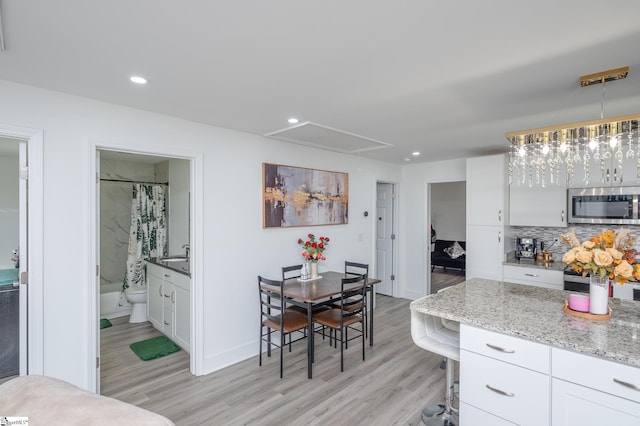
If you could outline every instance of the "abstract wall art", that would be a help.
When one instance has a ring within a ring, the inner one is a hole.
[[[348,224],[348,173],[337,172],[273,164],[263,163],[263,228],[299,227],[304,226]]]

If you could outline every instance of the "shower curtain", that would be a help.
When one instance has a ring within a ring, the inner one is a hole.
[[[165,197],[165,187],[161,185],[134,184],[131,217],[131,224],[128,247],[127,269],[123,283],[123,290],[132,287],[140,287],[145,285],[143,269],[144,269],[144,260],[151,257],[160,257],[165,255],[167,235],[166,228]]]

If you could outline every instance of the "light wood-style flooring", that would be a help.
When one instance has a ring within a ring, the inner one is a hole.
[[[440,290],[447,287],[458,284],[465,281],[465,272],[457,269],[448,269],[444,270],[437,266],[431,274],[431,294],[437,293]]]
[[[258,355],[226,368],[204,376],[191,376],[188,367],[188,355],[183,351],[155,360],[144,362],[139,360],[127,346],[131,343],[160,334],[149,323],[129,324],[126,317],[113,320],[113,327],[101,330],[102,385],[100,393],[137,405],[166,416],[178,425],[290,425],[420,425],[420,412],[430,402],[440,402],[444,396],[444,371],[439,368],[441,357],[420,349],[413,343],[410,333],[410,301],[378,295],[375,313],[375,345],[366,347],[366,361],[362,362],[360,342],[352,341],[345,353],[345,369],[340,373],[340,350],[329,346],[320,336],[316,337],[313,379],[307,380],[306,340],[295,342],[291,353],[285,352],[284,379],[279,379],[279,352],[275,350],[270,358],[263,357],[263,366],[258,366]]]

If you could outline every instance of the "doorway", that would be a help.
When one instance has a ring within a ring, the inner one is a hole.
[[[93,204],[95,211],[91,234],[96,238],[92,243],[93,251],[92,257],[98,266],[92,280],[93,316],[95,323],[95,347],[97,360],[94,380],[96,392],[100,393],[100,360],[101,348],[99,323],[102,317],[100,284],[125,275],[126,263],[122,266],[120,274],[117,269],[118,260],[122,261],[122,253],[114,263],[112,258],[108,260],[100,254],[110,245],[118,246],[117,238],[107,237],[102,239],[100,222],[101,214],[101,203],[111,203],[113,194],[124,191],[129,194],[125,214],[129,219],[126,225],[121,224],[122,218],[113,218],[107,227],[123,228],[128,240],[133,183],[113,182],[118,180],[149,182],[145,175],[153,181],[155,173],[159,170],[160,180],[168,183],[167,198],[167,250],[165,254],[176,254],[178,249],[184,251],[183,245],[189,244],[191,248],[190,265],[192,291],[187,303],[190,309],[189,317],[191,346],[189,353],[182,352],[188,361],[184,366],[193,374],[198,374],[199,370],[196,360],[196,352],[201,351],[199,341],[194,336],[200,331],[195,318],[201,313],[196,302],[200,289],[198,282],[200,274],[200,255],[196,249],[201,246],[201,238],[195,235],[201,215],[198,209],[194,208],[195,201],[201,198],[201,187],[194,191],[194,184],[196,180],[196,170],[202,160],[201,155],[150,149],[137,151],[114,146],[99,146],[96,143],[92,168],[97,178],[92,195]],[[107,176],[108,185],[112,186],[111,195],[102,194],[99,178]],[[120,312],[113,322],[129,326],[128,312]],[[109,170],[107,174],[101,168],[101,157],[107,158]],[[116,201],[110,208],[112,212],[120,210]],[[169,177],[172,169],[174,177],[180,175],[176,182]],[[180,222],[171,223],[170,214]],[[151,323],[144,322],[143,325],[153,330]],[[105,262],[106,270],[100,265]],[[123,297],[124,305],[129,303]],[[171,204],[175,205],[177,209],[172,209]],[[174,193],[170,193],[173,185]]]
[[[430,216],[425,223],[431,224],[426,228],[430,234],[425,238],[431,242],[430,251],[429,273],[430,279],[430,295],[442,289],[465,281],[466,259],[464,252],[466,237],[466,182],[462,181],[450,182],[430,183],[429,188],[429,196]]]
[[[5,125],[0,125],[0,160],[2,164],[0,172],[3,198],[0,202],[0,232],[2,236],[0,244],[3,255],[0,264],[7,276],[3,286],[3,305],[0,310],[12,318],[0,319],[3,339],[9,339],[0,350],[3,358],[0,362],[5,373],[10,375],[43,374],[43,280],[42,267],[43,235],[42,228],[43,206],[42,199],[43,193],[42,132],[38,130]]]
[[[376,189],[376,214],[374,218],[375,222],[376,236],[376,266],[375,277],[381,280],[381,283],[375,286],[376,293],[391,296],[396,296],[395,282],[396,256],[396,223],[395,214],[397,202],[396,197],[396,189],[395,184],[381,182],[377,182]]]

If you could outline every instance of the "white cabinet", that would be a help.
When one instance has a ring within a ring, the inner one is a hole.
[[[503,226],[506,220],[505,215],[505,209],[507,197],[506,163],[508,158],[504,155],[494,155],[492,156],[480,157],[467,159],[466,176],[467,183],[466,198],[466,207],[467,225],[488,225]]]
[[[190,348],[190,326],[191,322],[190,307],[190,278],[184,274],[153,264],[147,263],[148,296],[147,311],[150,322],[160,331],[188,352]]]
[[[514,249],[508,225],[508,188],[506,174],[507,155],[494,155],[483,157],[471,158],[467,160],[466,215],[467,220],[466,235],[466,278],[475,277],[498,280],[502,280],[502,264],[504,260],[504,253]]]
[[[573,188],[613,186],[632,186],[640,183],[640,179],[638,175],[638,165],[636,157],[627,158],[625,154],[626,144],[622,149],[623,157],[622,169],[619,165],[618,161],[615,157],[615,153],[601,164],[599,161],[594,161],[593,156],[590,152],[591,158],[586,172],[583,164],[576,164],[574,167],[574,178],[570,185]],[[588,172],[588,182],[585,183],[584,178]]]
[[[559,270],[553,270],[521,266],[507,265],[503,265],[503,281],[520,284],[531,285],[539,287],[552,288],[560,290],[563,290],[564,280],[563,271]]]
[[[163,274],[163,268],[152,264],[147,264],[147,316],[149,320],[154,326],[160,330],[162,330],[163,324],[163,303],[164,299],[163,286],[164,281]]]
[[[565,184],[559,185],[552,183],[547,184],[545,188],[538,186],[529,187],[527,184],[518,185],[514,183],[510,184],[509,211],[510,225],[515,226],[567,227],[567,189]]]
[[[552,348],[552,373],[553,377],[552,388],[552,422],[554,426],[591,426],[607,424],[625,425],[640,424],[640,369],[609,361],[560,349]]]
[[[466,233],[466,278],[468,279],[476,277],[501,281],[502,275],[505,247],[504,240],[504,231],[502,227],[473,225],[475,226],[467,226]]]
[[[539,426],[550,424],[550,350],[548,346],[509,336],[461,324],[460,342],[461,346],[460,373],[460,402],[464,404],[461,416],[465,424],[474,425],[487,424],[486,421],[492,416],[501,419],[494,424],[510,424]],[[471,411],[468,406],[474,407]]]
[[[174,278],[173,293],[173,326],[172,333],[174,341],[186,350],[190,351],[190,325],[191,321],[190,308],[190,278],[181,274],[176,274]]]

